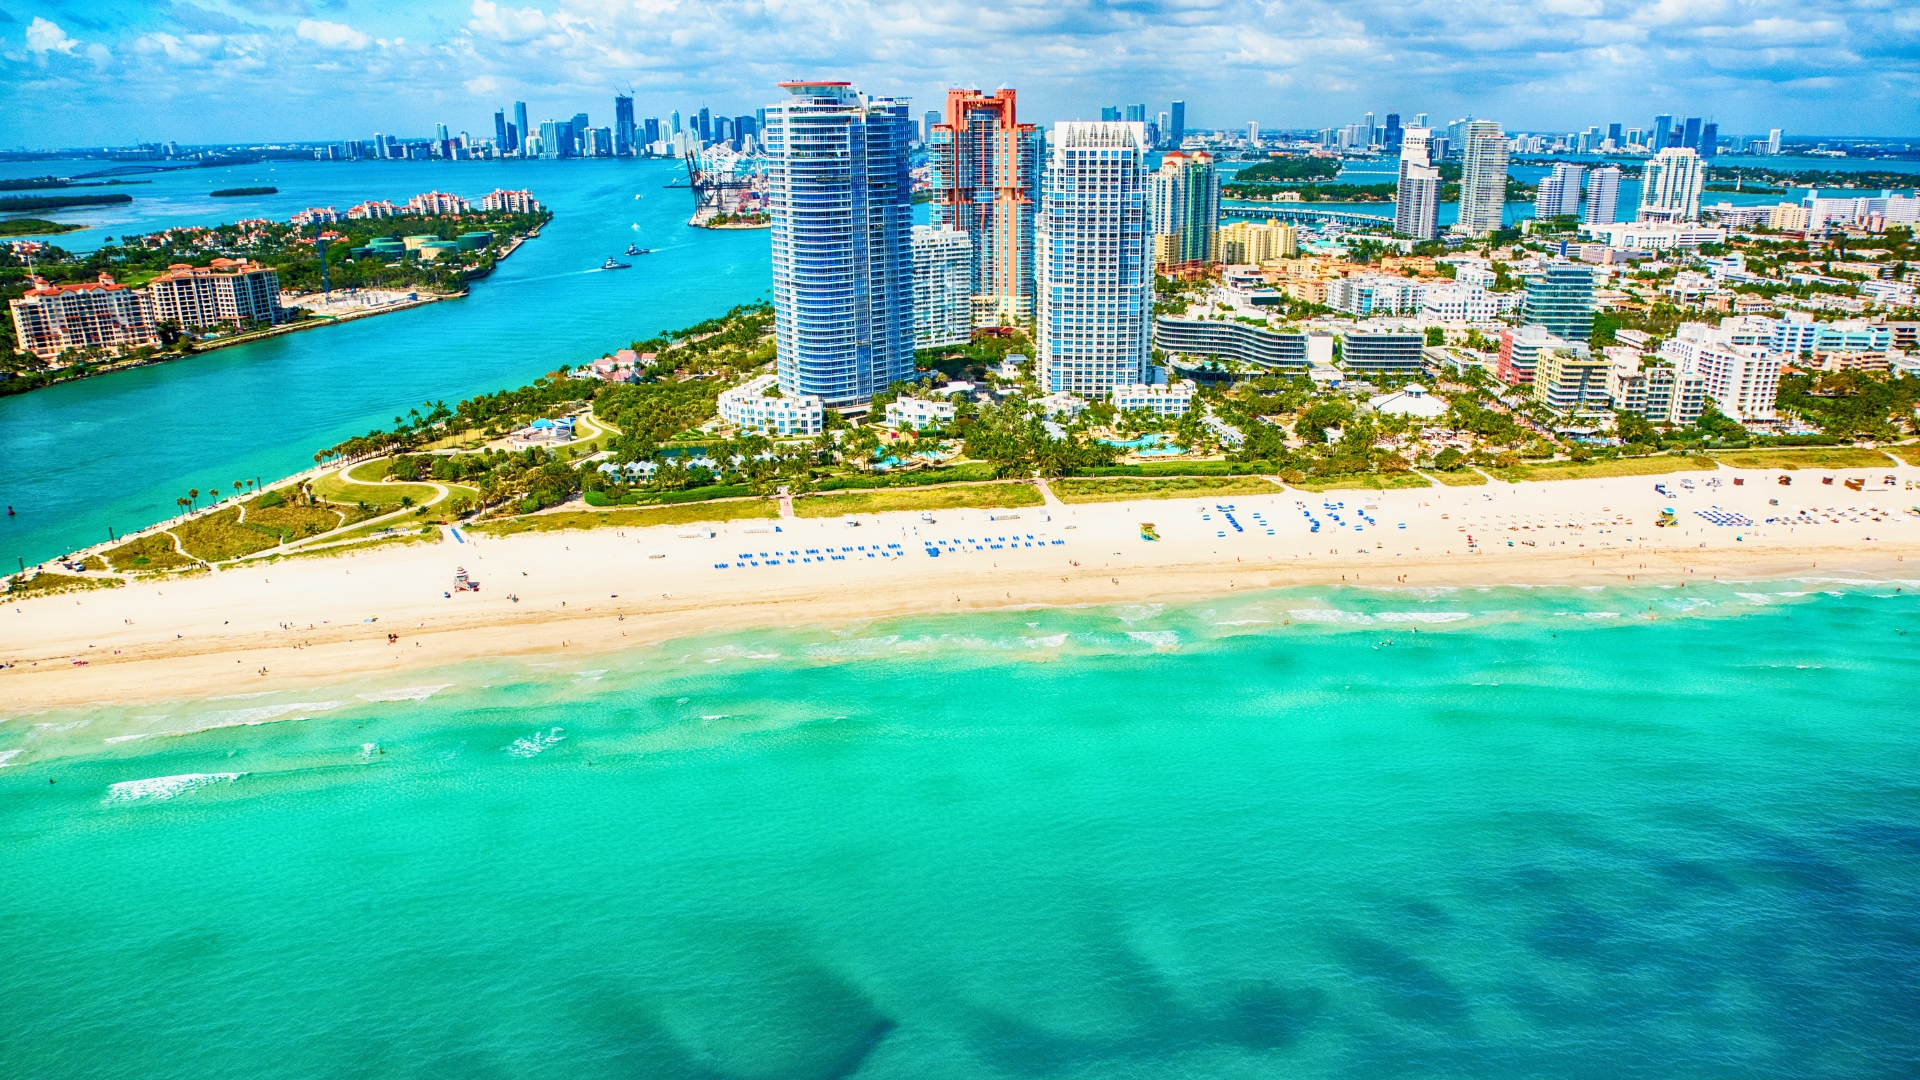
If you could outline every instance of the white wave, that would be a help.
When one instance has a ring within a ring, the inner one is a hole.
[[[712,658],[704,661],[710,663],[730,659],[779,659],[780,653],[755,652],[739,646],[730,645],[707,649],[704,655]]]
[[[221,773],[193,773],[123,782],[110,785],[106,802],[130,802],[142,799],[167,800],[191,790],[219,783],[230,783],[247,774],[243,772],[225,772]]]
[[[555,726],[545,733],[537,732],[528,737],[515,740],[506,750],[515,757],[530,758],[543,752],[560,741],[564,741],[563,728]]]
[[[897,634],[880,637],[866,637],[810,644],[802,648],[803,654],[816,659],[846,659],[889,654],[898,651],[902,640]]]
[[[1811,595],[1811,593],[1803,591],[1784,591],[1774,594],[1778,596],[1791,598],[1800,597]]]
[[[1715,606],[1709,600],[1693,598],[1681,598],[1662,602],[1664,606],[1684,612]]]
[[[1069,635],[1064,633],[1040,637],[1021,637],[1021,641],[1030,647],[1037,648],[1058,648],[1064,645]]]
[[[379,752],[379,744],[374,742],[370,742],[361,744],[361,751],[360,760],[364,762],[370,762],[375,755]]]
[[[237,726],[257,726],[266,724],[309,719],[309,713],[326,711],[339,707],[340,701],[291,703],[200,715],[197,719],[205,721],[183,729],[133,734],[106,738],[105,742],[110,744],[152,737],[177,737],[212,730]]]
[[[1165,606],[1161,604],[1147,604],[1145,605],[1130,605],[1119,608],[1116,612],[1116,617],[1124,623],[1131,624],[1151,619],[1159,615]]]
[[[1745,592],[1737,592],[1735,595],[1751,602],[1757,605],[1765,605],[1771,603],[1772,597],[1765,594]]]
[[[731,714],[707,714],[700,717],[701,720],[708,722],[729,718]]]
[[[10,759],[24,753],[24,748],[17,748],[12,750],[0,751],[0,767],[9,767]]]
[[[214,701],[237,700],[254,699],[284,693],[284,689],[215,696],[202,700],[210,702]]]
[[[591,670],[584,670],[576,673],[580,676],[585,677],[595,677],[602,676],[608,673],[609,669],[593,669]]]
[[[1171,631],[1128,631],[1127,636],[1133,640],[1159,647],[1176,647],[1179,643],[1178,633]]]
[[[1336,623],[1369,623],[1373,621],[1368,615],[1331,609],[1292,609],[1287,613],[1297,620],[1305,622]]]
[[[1402,622],[1445,623],[1471,618],[1471,613],[1466,612],[1378,612],[1374,617],[1383,622]]]
[[[1600,619],[1617,618],[1622,617],[1622,612],[1604,611],[1582,613],[1582,618],[1593,619]]]
[[[1212,624],[1218,626],[1232,626],[1261,625],[1270,624],[1271,620],[1261,619],[1241,619],[1239,620],[1220,621]]]
[[[438,684],[403,688],[355,695],[360,699],[372,702],[383,702],[423,700],[447,688],[453,684]]]
[[[1797,577],[1790,580],[1805,584],[1837,584],[1857,586],[1870,586],[1887,584],[1879,580],[1827,577]]]

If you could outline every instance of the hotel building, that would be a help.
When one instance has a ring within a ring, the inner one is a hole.
[[[820,434],[824,426],[824,405],[817,396],[788,397],[768,394],[768,390],[777,388],[778,375],[764,375],[722,392],[717,400],[717,411],[722,422],[744,430],[750,430],[776,436],[810,436]]]
[[[1017,122],[1016,90],[1004,87],[988,95],[969,89],[949,89],[943,121],[930,124],[927,131],[932,189],[932,223],[965,234],[971,240],[970,267],[971,318],[974,326],[1029,326],[1033,317],[1035,280],[1035,220],[1046,137],[1034,125]]]
[[[1043,192],[1038,227],[1037,375],[1043,391],[1103,396],[1115,386],[1147,383],[1149,374],[1152,295],[1145,133],[1143,123],[1068,121],[1056,126],[1042,183]]]
[[[1698,221],[1700,197],[1705,179],[1705,164],[1692,148],[1678,147],[1664,149],[1644,166],[1640,200],[1637,218],[1642,223],[1678,224]]]
[[[1437,229],[1437,216],[1441,183],[1440,173],[1431,162],[1431,129],[1423,127],[1403,128],[1396,201],[1395,232],[1421,240],[1433,240]]]
[[[911,187],[908,156],[913,129],[906,100],[867,96],[844,81],[801,81],[780,84],[791,96],[766,108],[766,124],[777,361],[780,387],[789,395],[818,395],[831,407],[866,403],[874,393],[914,372]]]
[[[1507,180],[1508,143],[1498,123],[1475,119],[1462,124],[1463,160],[1459,215],[1454,230],[1469,237],[1483,237],[1501,228],[1503,223]]]

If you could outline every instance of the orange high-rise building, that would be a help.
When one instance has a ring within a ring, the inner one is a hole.
[[[972,240],[974,327],[1030,326],[1034,310],[1034,230],[1045,138],[1034,125],[1017,122],[1015,90],[1004,87],[988,95],[973,89],[949,89],[944,123],[935,124],[928,136],[932,175],[934,224],[966,232]]]

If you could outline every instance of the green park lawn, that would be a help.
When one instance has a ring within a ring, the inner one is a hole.
[[[1821,469],[1872,469],[1892,466],[1893,462],[1881,451],[1852,447],[1826,447],[1786,448],[1782,447],[1731,451],[1712,452],[1712,458],[1733,468],[1794,470],[1804,468]],[[1912,453],[1917,448],[1900,448]]]
[[[923,511],[968,508],[1017,508],[1043,505],[1044,499],[1033,485],[1021,481],[918,489],[861,491],[799,497],[794,500],[794,514],[802,518],[822,518],[856,514],[873,514],[896,511]]]
[[[1052,481],[1049,486],[1064,504],[1121,501],[1135,499],[1163,499],[1280,494],[1282,489],[1259,476],[1234,476],[1230,477],[1178,477],[1156,478],[1132,477],[1078,477]]]
[[[1598,460],[1581,463],[1571,462],[1555,462],[1506,468],[1488,468],[1488,472],[1501,479],[1513,482],[1625,477],[1655,475],[1691,471],[1712,471],[1718,466],[1713,458],[1701,456],[1655,455],[1655,456]]]

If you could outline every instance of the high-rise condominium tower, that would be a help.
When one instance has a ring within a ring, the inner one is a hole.
[[[1564,162],[1555,164],[1549,176],[1542,178],[1537,188],[1535,217],[1542,220],[1557,217],[1578,215],[1586,170],[1582,165]]]
[[[1047,391],[1102,395],[1115,386],[1140,384],[1149,376],[1152,281],[1144,124],[1117,122],[1068,121],[1055,126],[1043,178],[1038,233],[1038,378]]]
[[[514,122],[517,132],[516,144],[512,149],[519,151],[532,133],[529,127],[526,102],[518,101],[514,105]]]
[[[1034,125],[1017,122],[1016,90],[1004,87],[989,95],[968,89],[949,89],[944,120],[931,125],[929,139],[934,225],[961,231],[970,238],[972,317],[975,326],[1029,326],[1033,317],[1035,218],[1045,137]]]
[[[777,368],[781,390],[790,395],[819,395],[831,407],[861,403],[892,383],[910,377],[914,369],[909,104],[902,99],[868,97],[844,81],[804,81],[779,84],[791,97],[767,108],[765,137],[768,160]]]
[[[495,133],[495,145],[499,153],[504,153],[512,149],[507,136],[507,125],[504,110],[497,110],[494,117]]]
[[[614,127],[614,153],[618,156],[628,156],[636,152],[636,129],[632,96],[616,95],[615,100],[616,121]]]
[[[1455,231],[1470,237],[1486,236],[1502,227],[1507,176],[1508,144],[1499,124],[1493,121],[1473,120],[1463,125],[1463,158],[1460,207]]]
[[[1618,200],[1621,170],[1614,166],[1606,166],[1595,170],[1589,175],[1586,186],[1587,200],[1583,221],[1596,224],[1611,224],[1617,221]]]
[[[971,338],[971,243],[967,234],[950,228],[915,225],[912,229],[914,344],[919,349],[968,344]]]
[[[1185,104],[1183,100],[1171,102],[1171,118],[1168,139],[1168,146],[1177,149],[1183,144],[1186,130],[1185,121]]]
[[[1687,148],[1667,148],[1644,165],[1640,202],[1637,217],[1639,221],[1672,223],[1697,221],[1699,216],[1699,202],[1704,183],[1705,171],[1704,163],[1694,150]]]
[[[1441,178],[1431,159],[1431,129],[1417,126],[1401,129],[1401,151],[1396,200],[1395,232],[1421,240],[1433,240],[1437,230],[1437,216]]]
[[[1212,155],[1202,151],[1191,154],[1176,151],[1167,153],[1151,180],[1150,226],[1152,234],[1154,268],[1161,273],[1200,268],[1218,260],[1218,232],[1220,184]]]
[[[1669,138],[1673,130],[1672,115],[1668,114],[1658,114],[1654,119],[1652,137],[1648,145],[1651,152],[1656,153],[1667,147]]]

